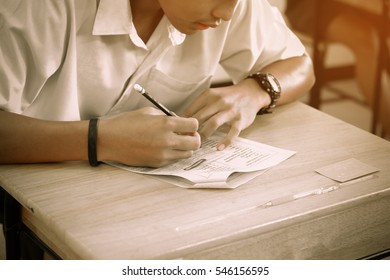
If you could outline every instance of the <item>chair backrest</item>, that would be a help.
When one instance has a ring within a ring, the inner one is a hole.
[[[310,96],[310,104],[314,107],[319,108],[320,102],[320,90],[327,81],[325,74],[324,63],[324,56],[326,48],[326,31],[327,25],[331,22],[332,18],[344,13],[352,13],[372,25],[376,27],[380,40],[380,45],[378,57],[378,66],[373,97],[372,104],[373,117],[372,120],[372,132],[376,133],[379,113],[382,81],[381,80],[383,71],[389,63],[388,58],[388,50],[386,40],[389,36],[389,0],[381,0],[381,12],[378,11],[378,7],[374,7],[369,9],[363,7],[357,3],[362,1],[350,0],[324,0],[313,1],[315,4],[315,18],[313,36],[313,59],[317,81]]]

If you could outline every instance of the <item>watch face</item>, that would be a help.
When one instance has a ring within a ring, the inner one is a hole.
[[[272,75],[267,75],[268,80],[270,84],[271,85],[273,90],[276,92],[280,92],[280,88],[279,86]]]

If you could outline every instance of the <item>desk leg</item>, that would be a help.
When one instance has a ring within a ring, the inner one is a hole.
[[[43,259],[43,251],[37,242],[28,233],[23,227],[21,219],[21,205],[10,195],[3,189],[1,188],[0,192],[2,197],[3,204],[3,228],[5,240],[6,255],[6,259],[10,260],[31,259]]]
[[[5,191],[0,185],[0,224],[4,224],[4,197]]]
[[[20,205],[13,197],[3,190],[4,200],[4,221],[3,228],[5,239],[6,255],[6,259],[11,260],[15,260],[20,259],[20,245],[19,236],[21,224],[20,209]]]

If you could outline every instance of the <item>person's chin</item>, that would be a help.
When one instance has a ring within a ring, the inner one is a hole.
[[[178,30],[184,34],[188,35],[192,35],[198,32],[200,32],[198,31],[200,30],[187,28],[183,29],[178,29],[177,27]]]
[[[208,26],[206,29],[206,27],[194,25],[195,26],[175,26],[177,30],[184,34],[188,35],[192,35],[196,33],[200,32],[209,28]]]
[[[197,33],[201,31],[198,30],[191,30],[185,33],[185,34],[189,36],[192,35],[196,34]]]

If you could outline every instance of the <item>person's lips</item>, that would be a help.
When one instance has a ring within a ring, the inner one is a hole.
[[[210,28],[214,28],[218,27],[218,24],[216,22],[210,23],[197,22],[196,25],[197,29],[202,30],[204,30]]]

